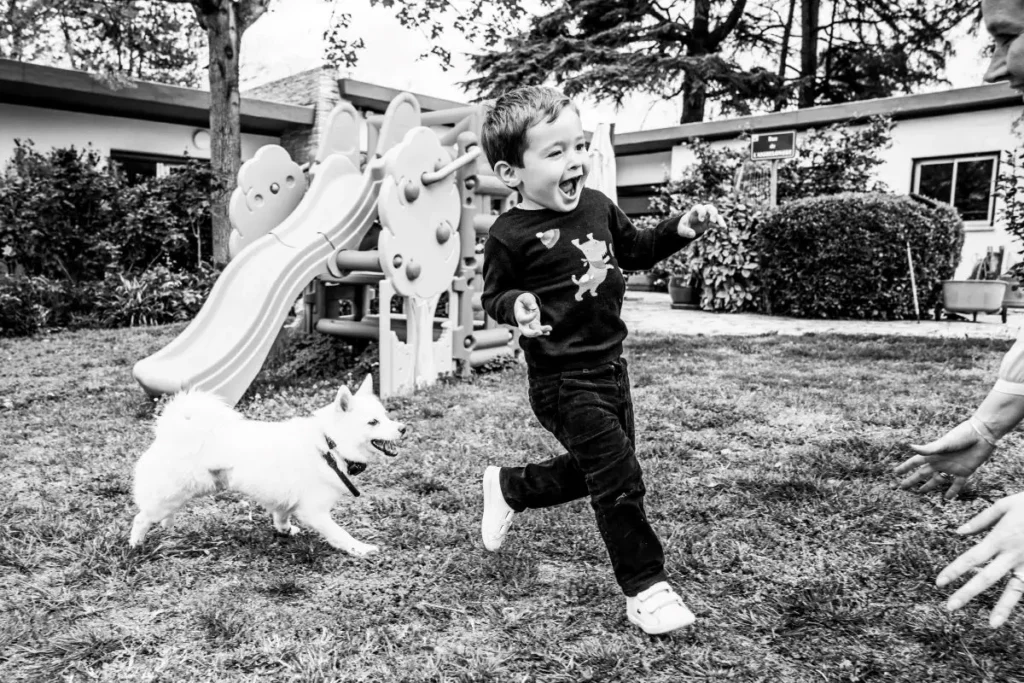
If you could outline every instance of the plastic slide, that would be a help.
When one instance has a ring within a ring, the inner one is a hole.
[[[306,285],[318,276],[328,274],[327,261],[337,247],[356,248],[376,217],[378,191],[384,176],[383,164],[377,159],[361,175],[346,157],[334,154],[323,161],[302,201],[280,225],[241,251],[220,275],[201,311],[176,339],[153,355],[139,361],[133,368],[134,377],[150,395],[170,394],[193,387],[213,392],[234,406],[259,372],[294,302]]]

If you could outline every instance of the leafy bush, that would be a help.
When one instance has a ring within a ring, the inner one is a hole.
[[[215,182],[207,164],[195,160],[172,170],[167,177],[150,179],[131,186],[115,164],[106,167],[96,149],[61,148],[42,155],[31,144],[16,140],[15,153],[0,179],[0,249],[8,269],[18,265],[29,274],[78,283],[103,280],[107,272],[114,269],[134,274],[162,261],[178,269],[194,270],[211,255],[212,227],[209,198]]]
[[[906,319],[914,314],[906,248],[909,243],[914,260],[914,269],[921,309],[926,312],[939,301],[942,280],[950,278],[958,264],[964,237],[962,223],[954,208],[927,199],[875,193],[845,194],[804,199],[783,205],[765,217],[759,228],[758,249],[761,255],[761,282],[769,313],[806,317],[877,319]]]
[[[191,159],[187,164],[174,168],[166,177],[149,179],[144,182],[124,188],[122,198],[122,212],[111,228],[111,236],[118,245],[118,261],[120,268],[128,272],[137,272],[163,260],[177,270],[195,270],[211,262],[212,248],[212,222],[210,210],[210,197],[216,181],[208,164]]]
[[[209,294],[217,276],[216,270],[206,266],[194,273],[175,271],[164,265],[157,265],[137,275],[126,275],[122,273],[110,273],[96,288],[95,308],[92,317],[100,326],[109,327],[152,325],[189,320],[196,315]]]
[[[0,179],[0,245],[7,257],[21,265],[28,274],[75,282],[101,278],[116,252],[116,247],[106,236],[118,216],[121,186],[117,178],[101,169],[101,157],[96,150],[54,149],[46,155],[36,152],[30,144],[15,140],[15,151]]]
[[[46,278],[38,277],[0,277],[0,337],[28,336],[51,323],[55,310],[59,308],[63,296],[59,284]]]

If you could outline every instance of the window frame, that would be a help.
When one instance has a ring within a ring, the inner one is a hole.
[[[922,166],[945,163],[951,163],[953,167],[953,174],[951,182],[951,192],[955,193],[959,162],[993,160],[993,171],[989,189],[988,216],[986,219],[963,220],[965,230],[989,230],[994,228],[996,215],[996,192],[1002,154],[1002,151],[986,151],[982,152],[913,158],[911,174],[911,193],[920,194],[919,190],[921,170]],[[955,199],[955,194],[951,199]]]

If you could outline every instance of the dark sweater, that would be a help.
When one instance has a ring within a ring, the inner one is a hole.
[[[619,358],[627,331],[620,315],[625,285],[621,269],[629,271],[649,269],[690,242],[676,233],[680,217],[672,218],[649,230],[638,230],[616,205],[600,192],[585,187],[577,207],[570,212],[512,209],[496,219],[484,247],[482,304],[487,313],[499,322],[517,327],[513,306],[520,293],[532,292],[540,303],[541,324],[553,326],[550,335],[529,338],[522,336],[520,342],[530,369],[544,373],[593,367]]]

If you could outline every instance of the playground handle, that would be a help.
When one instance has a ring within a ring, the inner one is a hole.
[[[475,145],[464,153],[446,165],[432,172],[426,172],[422,174],[421,181],[425,187],[441,180],[459,169],[475,160],[483,152],[479,146]]]

